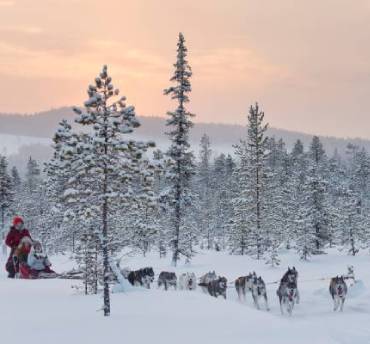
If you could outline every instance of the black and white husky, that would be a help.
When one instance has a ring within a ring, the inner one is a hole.
[[[175,273],[173,272],[162,271],[159,275],[157,283],[159,289],[162,285],[166,291],[167,291],[170,286],[174,287],[175,291],[177,288],[177,277]]]
[[[216,275],[215,271],[211,271],[200,277],[200,281],[199,285],[200,285],[203,291],[203,292],[208,293],[208,284],[212,281],[216,280],[217,279],[217,275]]]
[[[288,266],[288,269],[281,279],[279,287],[277,291],[277,294],[279,298],[281,313],[284,314],[284,307],[286,310],[290,316],[296,302],[298,304],[300,300],[298,288],[297,285],[298,273],[294,266],[291,270]]]
[[[343,276],[339,277],[337,276],[333,278],[330,280],[329,291],[332,297],[334,304],[334,311],[338,310],[343,311],[343,308],[345,300],[347,293],[347,285]]]
[[[239,277],[235,282],[235,287],[240,301],[245,301],[246,292],[248,291],[251,292],[254,303],[257,309],[260,309],[259,302],[259,298],[263,297],[265,301],[265,306],[268,311],[269,309],[267,295],[266,288],[265,284],[262,278],[257,276],[255,272],[253,272],[246,276]]]
[[[284,314],[284,310],[286,310],[287,311],[289,315],[291,315],[296,301],[298,291],[297,286],[295,282],[288,282],[281,286],[283,287],[278,289],[278,293],[281,313]]]
[[[259,299],[262,298],[264,299],[265,305],[266,310],[269,310],[268,301],[267,297],[266,286],[262,278],[263,277],[260,277],[252,279],[252,284],[251,288],[253,300],[256,308],[260,309],[259,303]]]
[[[150,289],[150,285],[154,280],[154,272],[153,268],[149,267],[147,267],[134,271],[130,271],[127,269],[125,269],[121,271],[123,275],[123,276],[127,278],[131,285],[136,286],[142,286],[148,289]]]
[[[218,278],[207,283],[199,283],[200,286],[203,287],[207,288],[208,293],[212,296],[217,298],[219,296],[223,296],[225,300],[227,296],[227,279],[224,277],[218,277]]]
[[[240,301],[245,301],[247,291],[252,291],[252,280],[256,279],[257,277],[255,272],[251,273],[250,273],[246,276],[242,276],[236,279],[235,282],[235,286],[238,297]]]

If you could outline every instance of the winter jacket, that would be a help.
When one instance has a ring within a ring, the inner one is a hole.
[[[13,263],[13,256],[20,243],[23,237],[27,237],[31,238],[29,231],[26,229],[18,230],[12,226],[6,237],[5,241],[6,245],[10,247],[11,249],[6,265],[6,269],[9,273],[9,277],[14,277],[14,275],[18,269],[18,263]],[[30,250],[25,248],[24,250],[18,250],[20,254],[17,255],[19,261],[25,261]]]
[[[36,253],[33,248],[32,248],[28,257],[27,263],[30,268],[34,270],[42,271],[46,268],[50,266],[51,266],[51,264],[48,258],[45,254],[41,253],[41,254]]]
[[[18,230],[12,226],[9,231],[5,240],[6,245],[8,246],[14,251],[16,247],[20,244],[21,239],[24,237],[29,237],[31,238],[29,231],[26,229]]]

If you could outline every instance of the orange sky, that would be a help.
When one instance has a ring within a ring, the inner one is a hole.
[[[265,110],[267,119],[273,126],[306,132],[342,136],[358,136],[370,138],[370,0],[179,0],[0,0],[0,112],[33,112],[65,105],[81,105],[86,97],[86,88],[103,65],[107,63],[116,85],[141,114],[163,115],[174,105],[162,95],[162,89],[168,86],[174,60],[177,35],[180,30],[185,34],[189,50],[189,58],[194,74],[190,110],[197,114],[197,121],[210,122],[245,123],[245,116],[250,103],[258,100]]]

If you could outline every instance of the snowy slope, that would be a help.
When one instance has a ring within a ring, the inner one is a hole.
[[[100,296],[83,296],[70,287],[77,282],[57,280],[46,280],[30,281],[6,279],[4,273],[0,273],[0,315],[1,343],[51,343],[59,344],[83,342],[92,344],[113,341],[139,343],[177,343],[181,344],[210,343],[216,344],[235,343],[293,343],[297,344],[370,343],[370,293],[368,287],[370,283],[369,256],[365,254],[358,257],[350,257],[332,250],[328,255],[317,257],[308,263],[299,262],[295,255],[284,254],[282,267],[273,269],[260,262],[244,257],[228,255],[224,253],[202,253],[195,258],[191,266],[179,266],[175,272],[194,271],[198,276],[207,271],[215,269],[219,274],[224,274],[230,281],[255,269],[268,283],[278,280],[289,265],[295,265],[300,274],[299,281],[301,304],[296,307],[291,318],[281,317],[275,292],[277,284],[268,284],[271,312],[254,310],[250,297],[245,304],[238,303],[233,287],[228,290],[228,300],[215,299],[197,290],[196,292],[149,290],[135,288],[127,293],[113,294],[112,299],[112,316],[107,320],[99,310],[102,301]],[[362,280],[351,288],[343,313],[333,313],[331,300],[328,291],[328,281],[318,279],[345,272],[348,264],[354,264],[357,279]],[[159,260],[155,254],[145,258],[139,257],[127,258],[126,264],[136,269],[147,265],[153,266],[157,274],[162,270],[174,270],[169,265],[169,260]],[[62,271],[71,267],[67,257],[53,258],[57,270]]]
[[[47,146],[51,145],[51,139],[35,137],[23,136],[16,135],[0,134],[0,154],[9,155],[15,154],[19,152],[19,149],[23,146],[34,144],[39,144]]]

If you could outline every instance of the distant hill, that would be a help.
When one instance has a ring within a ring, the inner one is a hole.
[[[67,119],[73,125],[74,114],[71,108],[67,107],[26,115],[18,114],[10,114],[0,113],[0,153],[4,151],[5,141],[1,139],[1,134],[13,135],[27,137],[34,137],[35,140],[30,139],[26,144],[18,144],[17,149],[22,156],[12,156],[10,160],[16,160],[17,164],[26,156],[30,154],[38,157],[43,156],[47,157],[50,153],[50,141],[44,139],[52,137],[59,122],[63,119]],[[245,137],[246,130],[245,126],[238,125],[211,123],[196,123],[191,132],[191,142],[196,152],[201,136],[205,133],[210,137],[213,149],[216,154],[221,152],[230,153],[233,151],[232,145],[237,143],[241,138]],[[139,116],[141,121],[142,126],[135,132],[135,137],[147,140],[154,140],[160,148],[165,148],[168,144],[168,140],[165,134],[166,130],[165,122],[165,118],[150,116]],[[364,147],[370,151],[370,140],[329,137],[320,136],[329,156],[336,150],[343,156],[347,145],[350,142]],[[312,139],[312,135],[303,133],[274,128],[269,128],[268,135],[278,138],[283,138],[289,150],[296,140],[300,139],[307,147]],[[11,152],[13,149],[5,147],[5,151]]]

